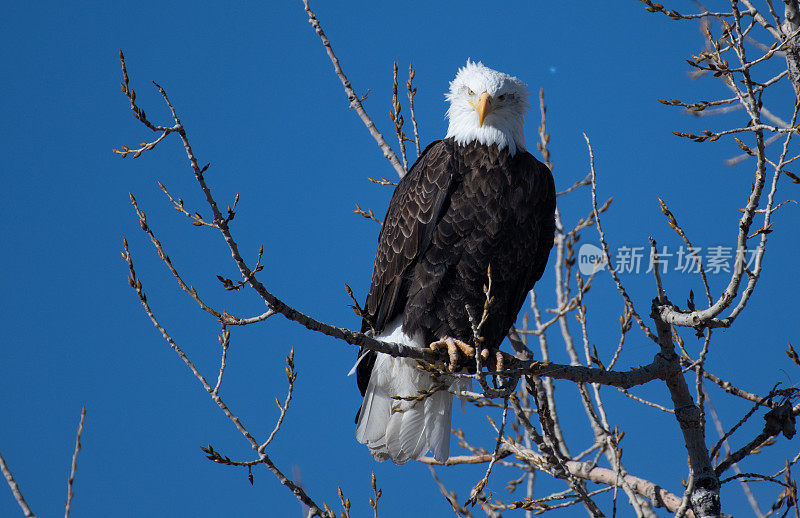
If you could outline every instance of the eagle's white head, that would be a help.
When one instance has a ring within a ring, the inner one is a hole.
[[[488,145],[495,144],[501,149],[507,147],[512,157],[518,149],[525,150],[523,123],[527,105],[528,91],[526,85],[517,78],[489,68],[478,62],[467,60],[466,65],[460,69],[451,83],[449,92],[444,95],[450,104],[447,114],[449,121],[447,137],[454,137],[457,143],[462,145],[475,141]]]

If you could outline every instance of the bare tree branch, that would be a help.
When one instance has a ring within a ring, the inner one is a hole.
[[[16,501],[20,507],[24,515],[29,518],[35,518],[35,515],[25,500],[17,483],[14,478],[12,473],[8,467],[5,460],[0,453],[0,469],[5,477],[13,495]]]
[[[367,114],[362,104],[362,99],[357,96],[341,67],[339,60],[334,53],[330,42],[324,32],[318,19],[311,9],[308,0],[303,0],[304,7],[308,15],[308,20],[321,40],[332,63],[336,74],[341,81],[348,99],[350,102],[350,107],[355,110],[382,151],[385,158],[387,158],[394,168],[400,178],[404,177],[407,171],[400,162],[396,154],[385,140],[371,119]]]
[[[413,63],[409,63],[409,77],[406,84],[407,88],[407,93],[409,101],[409,109],[411,116],[412,124],[414,135],[414,140],[416,151],[416,155],[418,158],[421,154],[421,149],[420,140],[416,118],[414,102],[414,99],[417,93],[417,87],[413,86],[413,80],[415,77],[416,72],[413,67]]]
[[[244,426],[241,421],[228,407],[184,352],[161,325],[150,307],[141,282],[137,277],[129,250],[127,240],[125,240],[122,256],[128,265],[130,273],[129,283],[135,290],[142,306],[153,324],[170,346],[184,362],[221,410],[236,427],[259,455],[259,459],[254,463],[263,463],[276,477],[286,487],[305,505],[309,507],[316,516],[327,516],[324,512],[306,493],[302,488],[287,477],[279,470],[265,452],[259,450],[261,446]]]
[[[84,406],[81,412],[81,416],[76,435],[76,443],[74,453],[72,459],[70,473],[68,478],[67,491],[67,499],[65,505],[65,518],[69,518],[71,508],[71,504],[74,493],[73,488],[76,470],[77,468],[77,458],[81,448],[81,437],[83,430],[86,413],[86,407]]]

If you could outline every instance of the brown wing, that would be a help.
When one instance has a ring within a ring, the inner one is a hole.
[[[405,293],[408,288],[409,275],[419,257],[429,245],[432,232],[447,202],[453,183],[453,171],[451,166],[454,143],[450,140],[439,140],[429,144],[407,174],[399,183],[394,192],[379,236],[370,289],[364,309],[366,314],[362,324],[362,332],[373,330],[379,334],[388,323],[403,311],[406,301]],[[357,382],[362,395],[366,390],[376,354],[361,349],[358,356],[368,353],[359,363],[357,370]]]
[[[405,300],[401,295],[411,268],[429,245],[432,233],[449,196],[453,177],[450,165],[452,154],[448,141],[439,140],[429,145],[408,173],[397,186],[390,202],[379,238],[379,243],[374,262],[372,280],[365,307],[367,316],[361,330],[369,330],[371,325],[377,333],[381,332],[389,322],[403,311]]]
[[[530,213],[531,223],[533,229],[526,252],[531,255],[531,267],[520,283],[513,284],[506,311],[507,318],[500,324],[504,333],[513,325],[520,310],[534,284],[542,277],[554,242],[555,228],[555,215],[556,201],[554,181],[549,168],[527,152],[517,154],[517,166],[531,176],[533,183],[526,202],[532,209]]]

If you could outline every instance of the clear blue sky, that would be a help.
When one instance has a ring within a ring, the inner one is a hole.
[[[223,201],[242,193],[234,230],[245,256],[252,261],[260,244],[266,248],[261,281],[290,304],[327,322],[358,328],[342,283],[348,282],[362,299],[367,290],[378,226],[351,213],[356,202],[382,216],[391,190],[368,183],[367,177],[395,176],[348,103],[299,1],[240,3],[236,5],[184,2],[9,3],[0,21],[1,109],[2,312],[4,325],[0,361],[0,448],[35,512],[44,517],[62,513],[66,480],[81,405],[88,409],[72,516],[300,516],[297,501],[263,468],[256,469],[252,488],[244,471],[207,462],[199,447],[208,444],[237,460],[252,458],[247,444],[151,326],[126,280],[127,269],[119,254],[125,235],[150,301],[163,323],[207,376],[215,378],[218,366],[217,328],[178,287],[153,252],[127,200],[134,192],[179,270],[217,306],[243,316],[261,313],[263,306],[254,295],[223,292],[214,276],[236,277],[235,268],[219,234],[190,226],[171,209],[155,183],[160,179],[192,209],[207,212],[176,137],[134,161],[113,155],[111,149],[153,138],[131,115],[119,87],[118,49],[124,49],[138,99],[153,121],[169,121],[150,80],[165,86],[183,120],[200,160],[213,163],[206,177]],[[392,61],[417,66],[417,112],[424,144],[445,134],[443,91],[468,56],[516,76],[546,93],[556,182],[561,190],[587,174],[587,155],[581,132],[588,132],[596,151],[601,197],[616,197],[605,222],[612,246],[646,246],[649,234],[665,245],[680,245],[660,214],[656,196],[664,198],[699,246],[730,245],[752,176],[750,164],[731,169],[722,160],[740,151],[729,141],[700,145],[673,137],[671,130],[695,131],[743,122],[743,116],[697,120],[656,102],[657,98],[704,99],[727,94],[713,80],[690,81],[684,59],[703,44],[697,26],[646,13],[638,2],[586,3],[525,2],[490,7],[486,2],[413,2],[391,9],[376,1],[314,6],[357,92],[371,91],[365,106],[387,138]],[[267,434],[278,414],[273,399],[285,395],[284,357],[293,345],[300,374],[292,408],[270,453],[286,474],[298,473],[316,501],[337,504],[337,484],[353,501],[354,516],[368,513],[369,473],[374,469],[383,492],[381,517],[449,514],[424,465],[376,464],[354,437],[353,417],[360,401],[352,378],[345,377],[356,355],[352,346],[305,331],[277,317],[265,325],[234,330],[222,395],[255,434]],[[732,330],[716,333],[708,369],[763,394],[777,382],[794,383],[800,374],[783,353],[787,341],[798,342],[796,253],[798,206],[790,203],[777,214],[762,278],[749,307]],[[671,417],[633,403],[609,391],[610,419],[627,432],[624,458],[630,471],[678,493],[686,465],[678,427]],[[606,359],[616,346],[620,300],[605,276],[591,292],[589,316],[594,345]],[[560,385],[561,416],[575,451],[587,446],[586,423],[572,386]],[[619,369],[650,362],[655,348],[634,328]],[[454,418],[488,448],[493,445],[483,411],[471,408]],[[654,293],[651,276],[627,275],[626,281],[639,310],[644,314]],[[701,293],[696,275],[667,274],[668,295],[682,304],[691,288]],[[455,468],[443,477],[463,498],[482,474],[482,469]],[[729,426],[748,408],[712,390],[712,398]],[[585,192],[559,202],[568,222],[589,213]],[[765,456],[777,467],[797,449],[782,438]],[[725,489],[725,511],[733,512],[745,505],[737,486]],[[9,490],[0,487],[0,516],[19,513]],[[670,398],[661,385],[636,391],[665,405]],[[540,291],[544,304],[553,307],[552,281],[547,273]],[[535,107],[527,128],[532,150],[539,119]],[[780,199],[798,197],[798,186],[785,184]],[[554,360],[567,360],[553,334]],[[541,476],[540,491],[562,487]],[[723,290],[723,275],[711,279],[715,294]],[[683,333],[691,349],[700,349],[690,333]],[[691,11],[691,2],[677,1],[673,7]],[[762,491],[767,506],[776,490]],[[761,426],[757,418],[741,439]],[[773,107],[785,116],[788,105]]]

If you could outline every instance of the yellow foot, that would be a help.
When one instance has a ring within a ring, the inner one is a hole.
[[[451,372],[455,371],[459,363],[459,353],[471,358],[475,356],[475,349],[470,345],[460,340],[450,337],[445,338],[434,342],[428,346],[435,351],[437,350],[446,349],[448,353],[449,363],[448,367]],[[483,350],[481,354],[483,359],[488,358],[489,350]]]
[[[504,370],[504,353],[498,350],[495,354],[495,371],[498,372]]]

